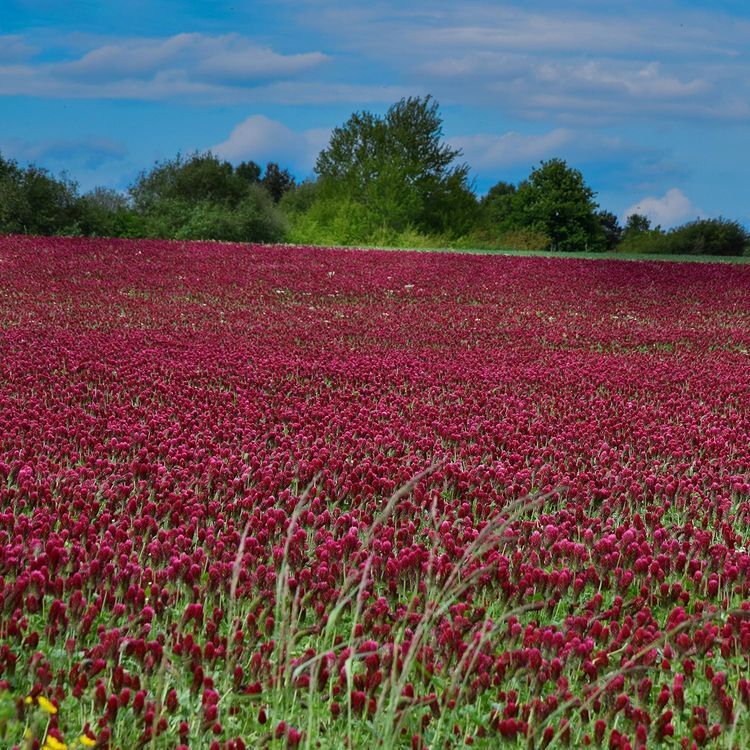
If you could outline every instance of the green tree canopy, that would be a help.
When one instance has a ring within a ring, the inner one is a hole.
[[[637,213],[633,213],[627,216],[625,226],[623,231],[626,236],[647,232],[651,229],[651,220],[645,215]]]
[[[229,162],[220,160],[210,152],[204,154],[196,153],[184,158],[180,153],[173,159],[157,163],[150,171],[141,172],[129,191],[136,209],[145,212],[152,210],[162,201],[179,201],[193,206],[206,201],[226,205],[235,205],[247,194],[248,180],[237,174]]]
[[[617,215],[612,212],[604,210],[599,210],[597,216],[602,232],[604,241],[603,250],[610,251],[614,250],[622,239],[623,229],[620,225]]]
[[[543,162],[531,172],[529,178],[520,185],[514,200],[513,220],[515,224],[542,232],[551,239],[551,249],[564,251],[589,250],[601,249],[604,239],[601,225],[596,213],[598,206],[594,199],[595,193],[585,182],[580,171],[570,167],[560,158]]]
[[[294,178],[287,169],[283,169],[275,162],[268,162],[261,183],[269,193],[275,203],[278,203],[285,194],[294,187],[296,183]]]
[[[235,174],[248,182],[252,184],[257,184],[260,180],[262,171],[261,166],[254,161],[250,160],[240,162],[235,168]]]
[[[741,256],[750,245],[750,233],[738,222],[719,217],[720,218],[699,219],[675,228],[669,231],[670,251],[675,253],[716,255],[727,256]]]
[[[0,154],[0,231],[12,233],[16,232],[43,235],[69,233],[76,230],[78,214],[78,185],[63,174],[56,178],[47,171],[32,164],[22,169],[14,160],[5,159]]]
[[[345,124],[333,130],[329,144],[318,156],[315,169],[324,186],[323,193],[328,199],[353,201],[362,205],[374,224],[401,230],[411,226],[425,232],[463,232],[471,222],[476,206],[476,201],[468,183],[468,166],[455,163],[461,152],[443,141],[442,124],[437,102],[431,96],[405,98],[390,107],[383,117],[365,111],[354,113]]]
[[[260,167],[253,161],[243,162],[236,168],[209,152],[183,157],[179,154],[174,159],[158,163],[148,172],[142,172],[130,188],[130,194],[135,209],[142,219],[144,233],[149,236],[182,239],[217,239],[237,241],[277,241],[283,238],[286,224],[283,217],[274,204],[270,194],[260,179]],[[282,171],[276,164],[276,170],[284,181]]]
[[[513,229],[515,198],[518,190],[514,184],[504,181],[500,181],[492,186],[482,198],[479,205],[480,211],[480,224],[483,229],[495,235]]]

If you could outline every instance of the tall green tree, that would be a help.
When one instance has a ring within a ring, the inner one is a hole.
[[[541,163],[519,187],[514,203],[513,220],[517,225],[534,229],[547,235],[551,241],[551,249],[562,251],[600,250],[605,242],[601,225],[596,213],[598,206],[594,199],[595,193],[585,182],[581,172],[568,166],[563,159],[552,159]]]
[[[279,203],[284,194],[295,187],[295,179],[287,169],[283,169],[275,162],[268,162],[261,183],[268,192],[275,203]]]
[[[614,250],[622,239],[623,229],[620,225],[617,215],[612,212],[604,210],[601,210],[596,213],[602,231],[603,239],[603,250],[610,251]]]
[[[68,178],[64,173],[58,177],[52,176],[48,171],[33,164],[22,168],[13,160],[5,159],[0,154],[0,231],[45,235],[54,234],[65,234],[77,231],[78,207],[78,188],[76,183]]]
[[[81,196],[78,203],[78,223],[80,231],[83,235],[136,237],[141,235],[144,230],[143,222],[140,216],[131,206],[127,196],[110,188],[97,187]]]
[[[514,217],[514,206],[517,190],[514,184],[500,180],[488,190],[479,203],[481,229],[495,235],[513,229]]]
[[[324,199],[350,201],[360,204],[374,225],[387,227],[397,231],[412,227],[428,233],[463,233],[473,221],[477,203],[468,181],[468,166],[456,163],[462,152],[444,142],[438,103],[430,96],[404,98],[390,107],[383,117],[365,111],[354,113],[344,124],[333,131],[329,144],[318,156],[315,168],[323,186],[322,191]]]
[[[260,182],[261,174],[262,170],[260,165],[250,159],[249,161],[241,161],[235,168],[235,174],[252,184],[256,184]]]
[[[625,226],[623,232],[625,236],[630,236],[642,233],[651,230],[651,220],[645,215],[637,213],[634,213],[627,216]]]
[[[23,189],[23,171],[14,160],[4,158],[0,153],[0,233],[21,233],[27,230],[23,224],[30,212],[27,199]]]

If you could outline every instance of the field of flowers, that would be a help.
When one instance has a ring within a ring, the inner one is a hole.
[[[646,747],[749,747],[750,735],[750,266],[477,256],[165,242],[0,237],[0,746],[26,748],[241,748]]]

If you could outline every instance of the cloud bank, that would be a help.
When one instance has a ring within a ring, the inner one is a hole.
[[[291,129],[279,121],[260,115],[251,115],[234,127],[227,139],[213,146],[211,150],[217,155],[235,163],[244,160],[253,160],[257,162],[272,160],[291,166],[302,172],[311,171],[318,153],[327,144],[330,133],[330,129],[311,129],[299,132]]]
[[[646,215],[656,225],[661,225],[665,227],[670,227],[682,222],[702,217],[704,212],[695,206],[685,193],[677,188],[672,188],[662,196],[648,196],[627,208],[623,215],[623,219],[634,213]]]
[[[0,140],[0,153],[19,162],[33,162],[39,165],[51,163],[63,165],[73,164],[88,169],[94,169],[108,162],[120,161],[129,152],[124,144],[105,137],[95,136],[82,137],[84,138],[42,140],[37,142],[20,139],[10,139]]]
[[[183,33],[163,38],[128,37],[96,43],[83,53],[68,50],[68,55],[54,62],[32,60],[20,61],[24,49],[31,50],[22,37],[0,37],[0,95],[28,95],[53,98],[90,98],[164,100],[186,98],[195,103],[227,103],[256,90],[261,97],[273,98],[275,85],[291,81],[325,63],[328,57],[320,51],[281,54],[240,34],[209,35],[198,33]]]

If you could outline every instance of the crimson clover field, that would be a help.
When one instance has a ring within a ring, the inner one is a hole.
[[[0,746],[58,748],[455,747],[748,747],[750,736],[750,266],[515,257],[142,241],[0,237]]]

